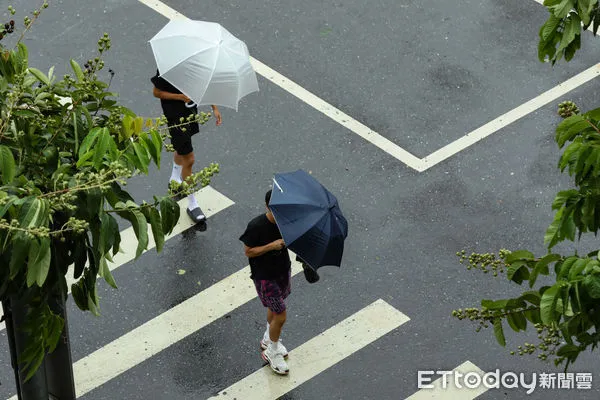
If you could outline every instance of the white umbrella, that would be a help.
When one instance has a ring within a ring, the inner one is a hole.
[[[217,23],[184,19],[170,20],[170,22],[150,40],[160,75],[198,105],[214,104],[228,107],[237,110],[239,100],[245,96],[259,90],[256,75],[250,63],[250,56],[246,45]]]

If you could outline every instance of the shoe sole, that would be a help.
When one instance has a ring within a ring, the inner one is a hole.
[[[263,350],[263,351],[267,349],[267,346],[265,345],[261,342],[259,342],[259,347],[260,345],[261,350]],[[287,359],[289,355],[289,353],[286,353],[286,354],[282,356],[284,357],[282,358]]]
[[[264,353],[263,351],[261,354],[262,359],[269,364],[270,367],[273,371],[274,372],[279,375],[287,375],[289,374],[289,370],[284,372],[280,371],[273,367],[271,363]]]

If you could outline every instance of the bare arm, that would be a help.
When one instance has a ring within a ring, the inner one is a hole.
[[[282,239],[277,240],[262,246],[253,247],[249,247],[244,245],[245,254],[248,258],[252,258],[260,256],[271,251],[278,250],[282,249],[285,245]]]
[[[163,91],[154,87],[153,91],[153,95],[158,98],[164,100],[177,100],[187,102],[189,102],[189,98],[183,94],[179,94]]]

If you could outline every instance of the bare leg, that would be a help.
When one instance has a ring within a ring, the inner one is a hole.
[[[175,153],[174,160],[176,164],[181,165],[182,167],[181,177],[184,182],[192,173],[192,167],[195,160],[193,152],[186,155],[179,155],[176,151]]]
[[[278,342],[279,340],[282,328],[286,320],[286,313],[285,309],[282,313],[278,314],[272,313],[272,319],[270,324],[269,333],[270,338],[272,342]]]

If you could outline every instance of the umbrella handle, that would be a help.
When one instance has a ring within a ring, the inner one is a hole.
[[[193,102],[187,103],[185,103],[185,106],[188,108],[192,108],[196,106],[196,103],[192,101]]]

